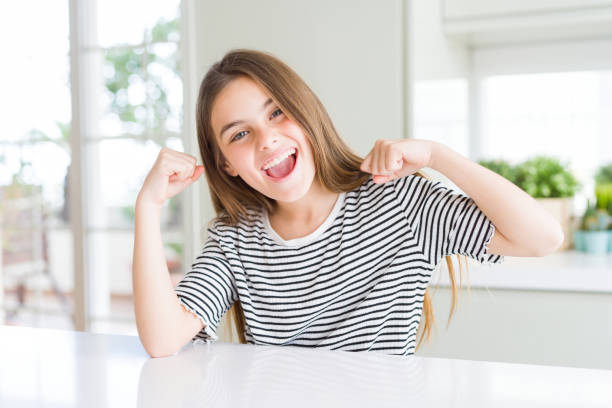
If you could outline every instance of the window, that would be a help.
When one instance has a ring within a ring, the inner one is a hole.
[[[414,137],[441,142],[473,160],[490,159],[503,159],[515,163],[537,155],[555,156],[570,165],[571,169],[584,186],[574,199],[574,214],[581,215],[588,199],[593,197],[593,174],[599,166],[612,162],[612,55],[609,51],[612,41],[605,39],[523,43],[476,47],[471,50],[471,72],[464,77],[417,81],[414,85]],[[453,187],[459,189],[443,175],[433,174]]]
[[[468,158],[470,154],[469,121],[469,104],[468,81],[462,78],[454,79],[430,80],[423,80],[415,82],[413,90],[414,124],[413,134],[415,138],[431,140],[445,145]],[[439,180],[449,187],[461,192],[463,191],[443,174],[432,170],[425,170],[426,175],[434,180]]]
[[[590,196],[593,189],[593,177],[597,167],[612,160],[612,71],[561,72],[490,76],[483,79],[481,91],[481,155],[487,158],[502,158],[514,163],[534,155],[553,155],[570,164],[573,171],[584,184],[583,194]]]
[[[182,152],[182,108],[183,94],[179,51],[180,35],[180,1],[109,1],[92,3],[77,0],[72,2],[23,2],[11,4],[4,14],[14,16],[2,27],[4,38],[19,38],[5,53],[11,56],[12,64],[3,64],[3,77],[11,78],[3,112],[12,112],[3,121],[3,136],[0,147],[0,191],[4,192],[2,206],[8,207],[4,199],[9,193],[15,196],[15,205],[27,201],[27,207],[14,212],[12,229],[3,228],[3,269],[0,294],[5,322],[30,326],[73,328],[72,313],[86,313],[86,328],[92,331],[136,334],[133,310],[131,279],[134,204],[138,192],[162,145]],[[181,200],[178,196],[167,202],[162,214],[162,231],[169,270],[182,275],[183,243]],[[70,108],[70,36],[69,7],[79,8],[81,32],[72,56],[80,60],[78,78],[82,93],[80,106]],[[71,228],[69,183],[71,170],[80,172],[84,186],[85,225],[81,236],[72,237]],[[86,274],[86,310],[74,310],[75,274]],[[86,271],[76,271],[73,264],[73,238],[85,241]],[[84,153],[81,168],[73,168],[70,147],[71,138],[80,138]],[[78,112],[82,133],[71,135],[71,112]],[[17,250],[16,237],[31,245],[29,258]]]
[[[86,32],[80,52],[87,69],[81,69],[86,102],[82,104],[81,118],[86,118],[82,136],[85,148],[83,174],[85,178],[87,248],[88,304],[90,330],[96,332],[124,332],[136,334],[134,319],[131,280],[131,266],[133,250],[134,202],[146,176],[163,145],[183,152],[181,136],[182,90],[179,49],[180,31],[179,21],[180,1],[128,2],[116,1],[97,2],[97,9],[87,17],[89,23],[83,28],[97,27],[97,32]],[[182,228],[180,197],[173,197],[163,209],[162,231],[170,273],[181,271]]]
[[[468,84],[466,79],[458,79],[419,81],[414,84],[414,133],[417,138],[432,140],[443,144],[464,155],[468,155],[469,150],[468,127]]]
[[[3,63],[0,69],[3,79],[3,97],[0,101],[0,108],[3,113],[0,146],[0,233],[2,240],[2,261],[0,265],[0,323],[72,328],[71,316],[74,306],[71,295],[74,283],[72,272],[72,234],[67,221],[66,170],[71,160],[70,136],[71,110],[69,48],[69,14],[67,1],[44,2],[30,1],[3,3],[0,9],[4,18],[0,30],[3,41]]]

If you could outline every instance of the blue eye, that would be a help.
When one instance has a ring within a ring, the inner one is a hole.
[[[279,109],[275,110],[272,114],[272,118],[277,116],[279,115],[274,115],[278,112],[279,114],[283,114],[282,113],[281,109]]]
[[[239,132],[233,137],[231,141],[233,142],[235,140],[239,140],[243,137],[241,137],[237,139],[236,139],[239,135],[247,133],[246,131],[243,131]]]

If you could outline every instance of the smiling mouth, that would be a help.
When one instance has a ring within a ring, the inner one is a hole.
[[[275,181],[280,181],[285,179],[292,173],[295,168],[297,162],[297,158],[298,154],[296,149],[295,153],[288,156],[282,161],[276,165],[269,168],[263,171],[268,177]]]

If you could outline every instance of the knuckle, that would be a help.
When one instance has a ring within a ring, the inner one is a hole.
[[[165,160],[170,157],[170,152],[165,148],[163,148],[160,152],[159,156],[160,158]]]

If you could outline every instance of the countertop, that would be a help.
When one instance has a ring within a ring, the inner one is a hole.
[[[394,356],[371,352],[360,353],[291,347],[244,345],[225,343],[189,343],[172,357],[150,359],[137,337],[6,326],[0,326],[0,407],[12,407],[267,407],[401,407],[608,407],[612,406],[612,371],[434,358]]]
[[[468,272],[464,276],[464,283],[466,276],[470,287],[477,288],[486,288],[572,292],[612,293],[612,254],[590,254],[573,250],[554,253],[543,257],[512,257],[506,256],[503,263],[498,265],[482,264],[468,257]],[[449,280],[445,262],[441,261],[432,278],[432,284],[442,286],[449,286]],[[457,257],[452,255],[454,268],[458,268]]]

